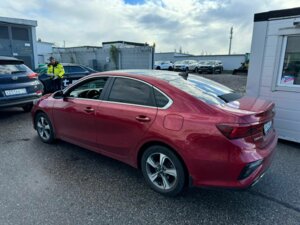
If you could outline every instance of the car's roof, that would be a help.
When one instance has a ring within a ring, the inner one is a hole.
[[[163,70],[139,69],[134,69],[130,70],[121,70],[109,71],[98,73],[89,76],[105,75],[118,76],[122,76],[136,78],[140,79],[147,82],[147,81],[153,84],[153,85],[157,84],[165,86],[159,81],[165,81],[169,83],[170,81],[180,79],[184,79],[183,77],[185,76],[185,72],[176,72]],[[207,84],[212,85],[222,86],[227,88],[229,88],[219,83],[209,79],[203,77],[198,75],[188,74],[187,80],[194,79],[195,79],[199,82]]]
[[[118,76],[127,76],[134,77],[145,78],[147,80],[148,78],[152,80],[151,78],[168,81],[176,79],[179,77],[179,73],[177,72],[168,71],[144,69],[132,69],[130,70],[122,70],[108,71],[100,73],[101,74],[106,74]]]
[[[83,66],[79,64],[69,63],[60,63],[64,66]]]
[[[23,60],[12,57],[2,56],[0,56],[0,61],[19,61],[23,62]]]

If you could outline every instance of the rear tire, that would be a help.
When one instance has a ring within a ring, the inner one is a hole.
[[[54,132],[53,127],[50,120],[46,114],[44,113],[38,113],[35,117],[34,124],[38,134],[41,140],[46,143],[53,143],[55,139],[54,136]]]
[[[143,154],[141,160],[141,166],[143,175],[146,181],[151,188],[155,191],[166,196],[175,196],[181,193],[184,189],[186,176],[184,168],[182,163],[179,159],[169,148],[160,145],[156,145],[148,148]]]
[[[32,103],[22,106],[22,108],[24,111],[25,112],[30,112],[32,110],[33,104]]]

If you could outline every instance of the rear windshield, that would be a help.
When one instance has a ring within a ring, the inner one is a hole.
[[[184,79],[180,77],[177,78],[169,81],[170,84],[195,97],[209,104],[218,104],[218,105],[222,104],[239,99],[242,95],[238,93],[236,93],[231,89],[225,86],[213,81],[203,78],[195,76],[189,76],[187,80]]]
[[[30,73],[32,72],[28,67],[23,64],[7,64],[3,63],[3,65],[1,62],[0,67],[0,75],[14,74],[21,73]]]

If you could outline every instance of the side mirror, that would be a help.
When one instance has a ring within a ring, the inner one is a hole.
[[[64,98],[65,96],[62,90],[58,90],[60,91],[56,91],[53,96],[55,98],[59,99],[60,98]]]

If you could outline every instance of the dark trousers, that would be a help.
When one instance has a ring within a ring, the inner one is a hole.
[[[62,79],[56,79],[54,80],[53,81],[53,85],[54,91],[57,91],[62,89]]]

